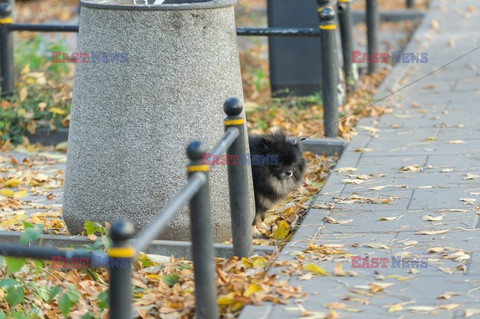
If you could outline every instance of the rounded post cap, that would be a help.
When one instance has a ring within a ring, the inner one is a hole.
[[[12,7],[10,3],[8,2],[3,2],[1,3],[0,4],[0,16],[7,16],[11,14],[12,12]]]
[[[329,4],[330,0],[317,0],[318,5],[321,6],[325,6]]]
[[[206,153],[207,151],[204,145],[199,141],[193,141],[187,145],[187,154],[188,158],[192,161],[197,160],[201,160],[202,158],[202,154]]]
[[[224,112],[229,116],[238,116],[242,111],[243,107],[241,102],[236,98],[233,97],[228,99],[224,102]]]
[[[124,241],[132,238],[134,234],[134,227],[132,223],[128,221],[119,220],[121,221],[116,221],[112,223],[110,231],[110,236],[113,241]]]
[[[323,22],[331,22],[335,20],[335,15],[336,17],[335,11],[333,8],[329,7],[324,7],[319,13],[320,20]]]

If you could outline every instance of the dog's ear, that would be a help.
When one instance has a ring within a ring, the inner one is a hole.
[[[270,137],[269,135],[266,135],[261,138],[261,142],[260,144],[265,152],[267,152],[271,150],[274,142]]]

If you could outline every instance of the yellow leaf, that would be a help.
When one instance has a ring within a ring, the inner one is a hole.
[[[64,115],[65,113],[65,111],[61,109],[54,107],[53,107],[49,109],[49,112],[54,113],[60,115]]]
[[[333,274],[336,276],[344,276],[346,274],[345,271],[344,272],[341,266],[341,263],[337,263],[334,269]]]
[[[389,307],[388,312],[393,312],[402,311],[404,309],[402,305],[398,304],[394,304]]]
[[[266,258],[261,257],[254,259],[253,266],[254,268],[265,267],[266,264],[265,259]]]
[[[246,292],[245,290],[244,296],[247,297],[251,296],[254,293],[258,292],[262,292],[263,290],[259,285],[255,284],[250,284],[247,290]]]
[[[284,239],[289,233],[290,229],[290,225],[285,221],[281,221],[278,225],[277,229],[275,230],[273,234],[273,238],[278,240],[279,239]]]
[[[232,292],[227,294],[219,296],[217,300],[218,305],[223,306],[227,306],[233,303],[234,301],[234,293]]]
[[[66,141],[64,142],[62,142],[56,145],[55,148],[56,151],[67,152],[67,147],[68,145]]]
[[[153,280],[159,280],[160,276],[157,274],[147,274],[144,276],[148,279]]]
[[[17,198],[22,198],[27,196],[27,192],[24,190],[22,191],[18,191],[14,193],[13,197],[19,199]]]
[[[235,302],[231,308],[231,311],[234,312],[241,309],[244,305],[242,302],[236,301],[238,302]]]
[[[15,178],[12,178],[8,180],[4,183],[5,188],[6,187],[14,187],[18,186],[21,182],[19,179]]]
[[[363,153],[366,152],[370,152],[374,150],[375,149],[369,148],[358,148],[353,151],[355,152]]]
[[[253,265],[247,258],[243,257],[242,257],[241,261],[245,266],[249,268],[253,267]]]
[[[0,191],[0,192],[3,196],[8,197],[13,197],[14,193],[15,192],[9,189],[3,189],[1,190]]]
[[[327,274],[325,270],[321,267],[315,264],[311,263],[309,263],[303,268],[306,270],[319,275],[326,276]]]
[[[28,95],[27,88],[25,87],[23,87],[20,92],[19,94],[20,102],[22,102],[26,99]]]

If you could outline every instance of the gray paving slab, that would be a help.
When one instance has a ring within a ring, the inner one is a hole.
[[[300,264],[313,263],[325,269],[329,275],[302,280],[298,274],[288,278],[290,284],[302,286],[305,297],[285,305],[266,304],[260,307],[247,306],[240,319],[261,318],[301,318],[302,314],[294,302],[299,302],[308,311],[328,314],[333,303],[345,304],[344,308],[333,310],[342,318],[464,318],[467,308],[479,309],[480,294],[480,155],[480,114],[477,109],[480,102],[480,64],[476,53],[451,64],[379,104],[392,107],[392,112],[381,117],[362,119],[357,126],[358,136],[353,138],[315,202],[316,208],[310,210],[296,235],[281,253],[279,259],[294,261]],[[397,65],[381,86],[377,95],[381,97],[453,60],[480,44],[478,33],[480,8],[474,0],[458,1],[432,0],[429,10],[405,51],[410,52],[430,52],[429,64]],[[336,248],[336,253],[320,255],[310,247]],[[385,267],[372,267],[373,258],[385,258]],[[425,262],[422,268],[413,268],[409,258]],[[353,276],[339,276],[333,273],[338,266]],[[450,291],[459,292],[446,298],[439,297]],[[415,165],[418,169],[406,172],[403,168]],[[357,168],[353,173],[340,170],[349,167]],[[371,135],[371,129],[362,126],[376,127],[379,131]],[[352,263],[354,259],[363,261],[360,265]],[[378,289],[378,284],[391,284]],[[359,148],[366,148],[367,152],[358,152]],[[388,200],[387,204],[379,204],[383,200]]]

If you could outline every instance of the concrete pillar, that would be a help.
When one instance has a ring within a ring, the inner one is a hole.
[[[188,162],[184,148],[191,140],[200,140],[211,150],[224,133],[223,120],[223,102],[230,97],[243,98],[233,10],[234,0],[155,0],[159,4],[134,4],[134,0],[122,0],[92,1],[82,0],[77,52],[89,54],[88,63],[78,63],[75,77],[68,147],[63,215],[71,234],[82,232],[84,221],[89,220],[100,222],[127,219],[133,223],[137,232],[151,221],[155,215],[186,181],[185,166]],[[227,170],[227,166],[214,166],[210,175],[214,233],[215,241],[228,240],[231,235]],[[187,241],[190,237],[188,207],[184,207],[159,238]],[[250,173],[251,203],[254,203]],[[144,3],[148,0],[136,0],[137,3]]]

